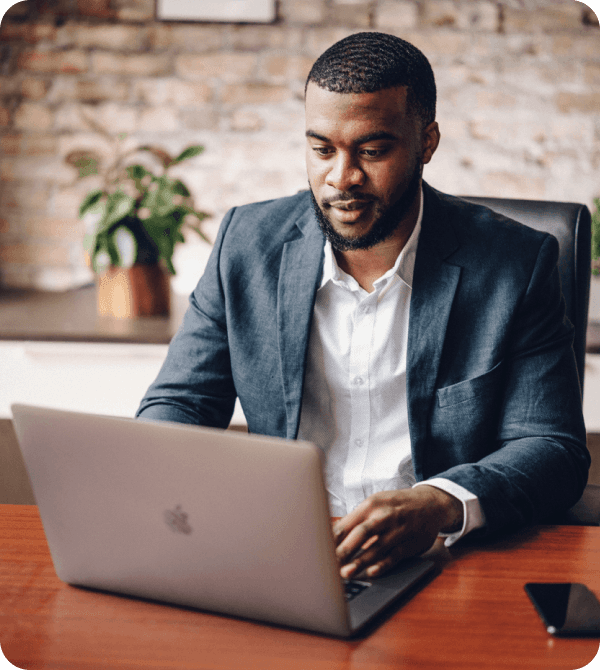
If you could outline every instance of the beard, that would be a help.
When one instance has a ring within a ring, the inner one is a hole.
[[[369,231],[363,235],[353,238],[346,238],[335,230],[328,217],[318,203],[311,188],[310,191],[313,208],[320,228],[335,250],[342,251],[362,250],[371,248],[387,239],[397,230],[413,203],[419,189],[422,171],[420,163],[415,169],[404,192],[396,202],[385,208],[378,199],[371,197],[363,198],[373,203],[374,213],[374,221]],[[334,198],[338,201],[361,199],[360,194],[350,192],[343,192]]]

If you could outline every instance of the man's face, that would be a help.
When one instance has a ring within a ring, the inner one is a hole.
[[[345,250],[371,247],[389,237],[399,226],[413,203],[420,184],[422,165],[429,162],[440,140],[437,124],[433,123],[423,129],[415,116],[407,111],[405,87],[390,88],[373,93],[347,94],[331,92],[310,82],[306,94],[307,169],[309,181],[321,226],[335,248]]]

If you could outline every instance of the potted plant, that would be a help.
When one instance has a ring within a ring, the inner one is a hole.
[[[93,213],[93,231],[85,236],[85,245],[91,267],[98,276],[98,309],[100,314],[122,317],[168,314],[170,305],[170,290],[169,275],[174,274],[173,255],[176,244],[186,241],[183,234],[185,228],[191,230],[210,243],[199,224],[210,215],[195,208],[190,191],[181,180],[170,176],[170,169],[201,153],[205,149],[198,145],[189,146],[175,157],[155,146],[142,146],[125,151],[120,144],[124,139],[123,134],[117,138],[113,161],[102,169],[100,155],[90,151],[73,151],[65,159],[79,170],[79,177],[101,174],[103,178],[102,186],[89,192],[85,197],[79,209],[80,218]]]

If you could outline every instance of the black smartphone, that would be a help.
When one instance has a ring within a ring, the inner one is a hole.
[[[527,593],[545,624],[548,632],[553,635],[560,636],[600,636],[600,603],[594,594],[585,585],[578,583],[529,583],[524,586]]]

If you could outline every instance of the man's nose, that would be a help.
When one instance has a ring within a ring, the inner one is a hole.
[[[361,186],[364,182],[365,176],[362,170],[351,157],[340,152],[336,157],[334,162],[327,176],[326,182],[328,186],[332,187],[339,191],[346,191],[355,186]]]

